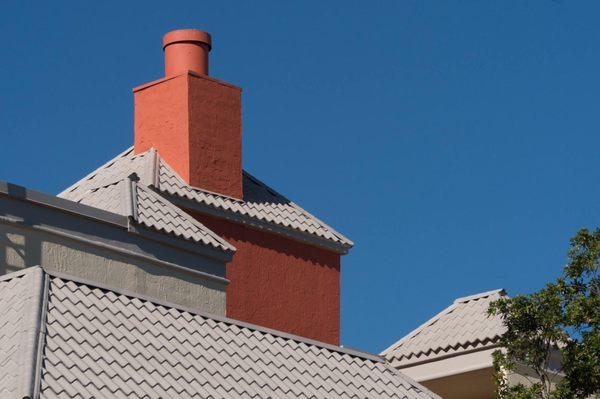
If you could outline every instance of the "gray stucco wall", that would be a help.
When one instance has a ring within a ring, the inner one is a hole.
[[[232,256],[181,239],[133,225],[127,217],[104,211],[0,181],[0,275],[37,265],[43,266],[48,271],[72,276],[116,290],[129,292],[218,315],[225,315],[226,296],[225,291],[228,281],[225,277],[225,264]]]
[[[225,315],[225,284],[194,274],[169,268],[109,250],[22,226],[0,223],[0,275],[39,264],[49,270],[78,277],[120,290],[125,290],[165,301],[219,315]]]

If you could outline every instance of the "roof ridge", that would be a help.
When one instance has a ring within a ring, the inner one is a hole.
[[[355,349],[348,348],[319,341],[293,334],[223,316],[213,314],[200,310],[191,308],[126,290],[112,288],[100,283],[63,273],[49,270],[41,266],[46,275],[90,287],[94,287],[102,290],[152,303],[152,304],[185,312],[218,322],[258,331],[265,334],[275,335],[274,336],[299,342],[336,352],[380,363],[385,363],[385,361],[381,356]]]
[[[100,166],[96,168],[91,172],[79,179],[73,184],[56,195],[60,197],[67,194],[81,185],[81,182],[84,181],[89,180],[90,177],[94,175],[100,170],[104,169],[113,163],[117,160],[123,158],[127,155],[132,151],[134,147],[130,146],[125,150],[120,153],[116,156],[113,157],[109,160]]]
[[[470,301],[479,299],[490,296],[495,294],[506,295],[506,291],[502,288],[498,289],[497,289],[484,292],[467,296],[456,298],[453,303],[454,304],[465,303]]]

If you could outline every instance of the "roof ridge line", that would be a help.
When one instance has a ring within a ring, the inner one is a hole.
[[[456,298],[453,303],[454,304],[464,303],[468,302],[472,300],[483,298],[498,293],[502,295],[507,293],[506,292],[503,288],[499,288],[501,289],[497,289],[479,293],[467,296]]]
[[[100,166],[96,168],[91,172],[79,179],[73,184],[66,188],[62,191],[55,195],[59,197],[63,195],[67,194],[81,184],[82,181],[88,180],[88,178],[95,174],[100,170],[106,168],[110,164],[118,159],[122,158],[133,150],[134,146],[130,146],[125,150],[120,153],[116,156],[113,157]]]
[[[37,382],[41,371],[40,367],[41,345],[45,329],[41,318],[45,317],[43,306],[47,299],[46,280],[46,275],[42,267],[33,267],[30,273],[25,274],[33,280],[27,283],[30,287],[29,292],[27,308],[31,312],[25,312],[24,317],[23,334],[20,341],[21,355],[20,363],[21,373],[18,387],[21,398],[33,398],[37,389]]]
[[[246,322],[222,316],[180,305],[148,296],[132,292],[128,290],[112,288],[100,283],[64,273],[48,270],[41,265],[42,270],[49,276],[74,282],[75,283],[85,285],[107,291],[148,302],[161,306],[174,309],[227,324],[258,331],[265,334],[275,335],[274,336],[299,342],[336,352],[353,356],[379,363],[385,363],[385,361],[381,356],[355,349],[348,348],[319,341],[293,334]]]
[[[41,292],[42,290],[39,317],[39,328],[36,330],[37,334],[36,361],[34,366],[35,368],[35,376],[33,391],[33,398],[37,398],[40,396],[42,375],[42,363],[43,359],[46,334],[47,334],[46,321],[48,309],[49,297],[49,279],[47,274],[43,273],[43,269],[42,267],[43,278]]]

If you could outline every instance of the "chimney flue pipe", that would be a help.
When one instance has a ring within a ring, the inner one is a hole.
[[[211,49],[211,37],[209,33],[194,29],[173,30],[163,36],[163,46],[165,62],[165,76],[173,76],[188,71],[192,71],[204,75],[208,75],[208,55]]]

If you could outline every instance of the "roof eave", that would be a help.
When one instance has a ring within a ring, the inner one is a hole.
[[[185,197],[165,191],[160,190],[161,194],[171,202],[180,207],[207,215],[231,221],[235,223],[246,225],[261,230],[284,236],[303,243],[318,247],[335,252],[341,255],[347,254],[352,245],[343,243],[337,243],[328,239],[320,237],[310,233],[304,232],[291,228],[260,220],[253,217],[240,214],[206,205]]]
[[[236,251],[222,248],[217,248],[209,244],[198,242],[191,242],[185,239],[152,229],[138,223],[132,222],[129,224],[128,231],[130,232],[159,243],[192,253],[197,254],[226,263],[231,261]]]

